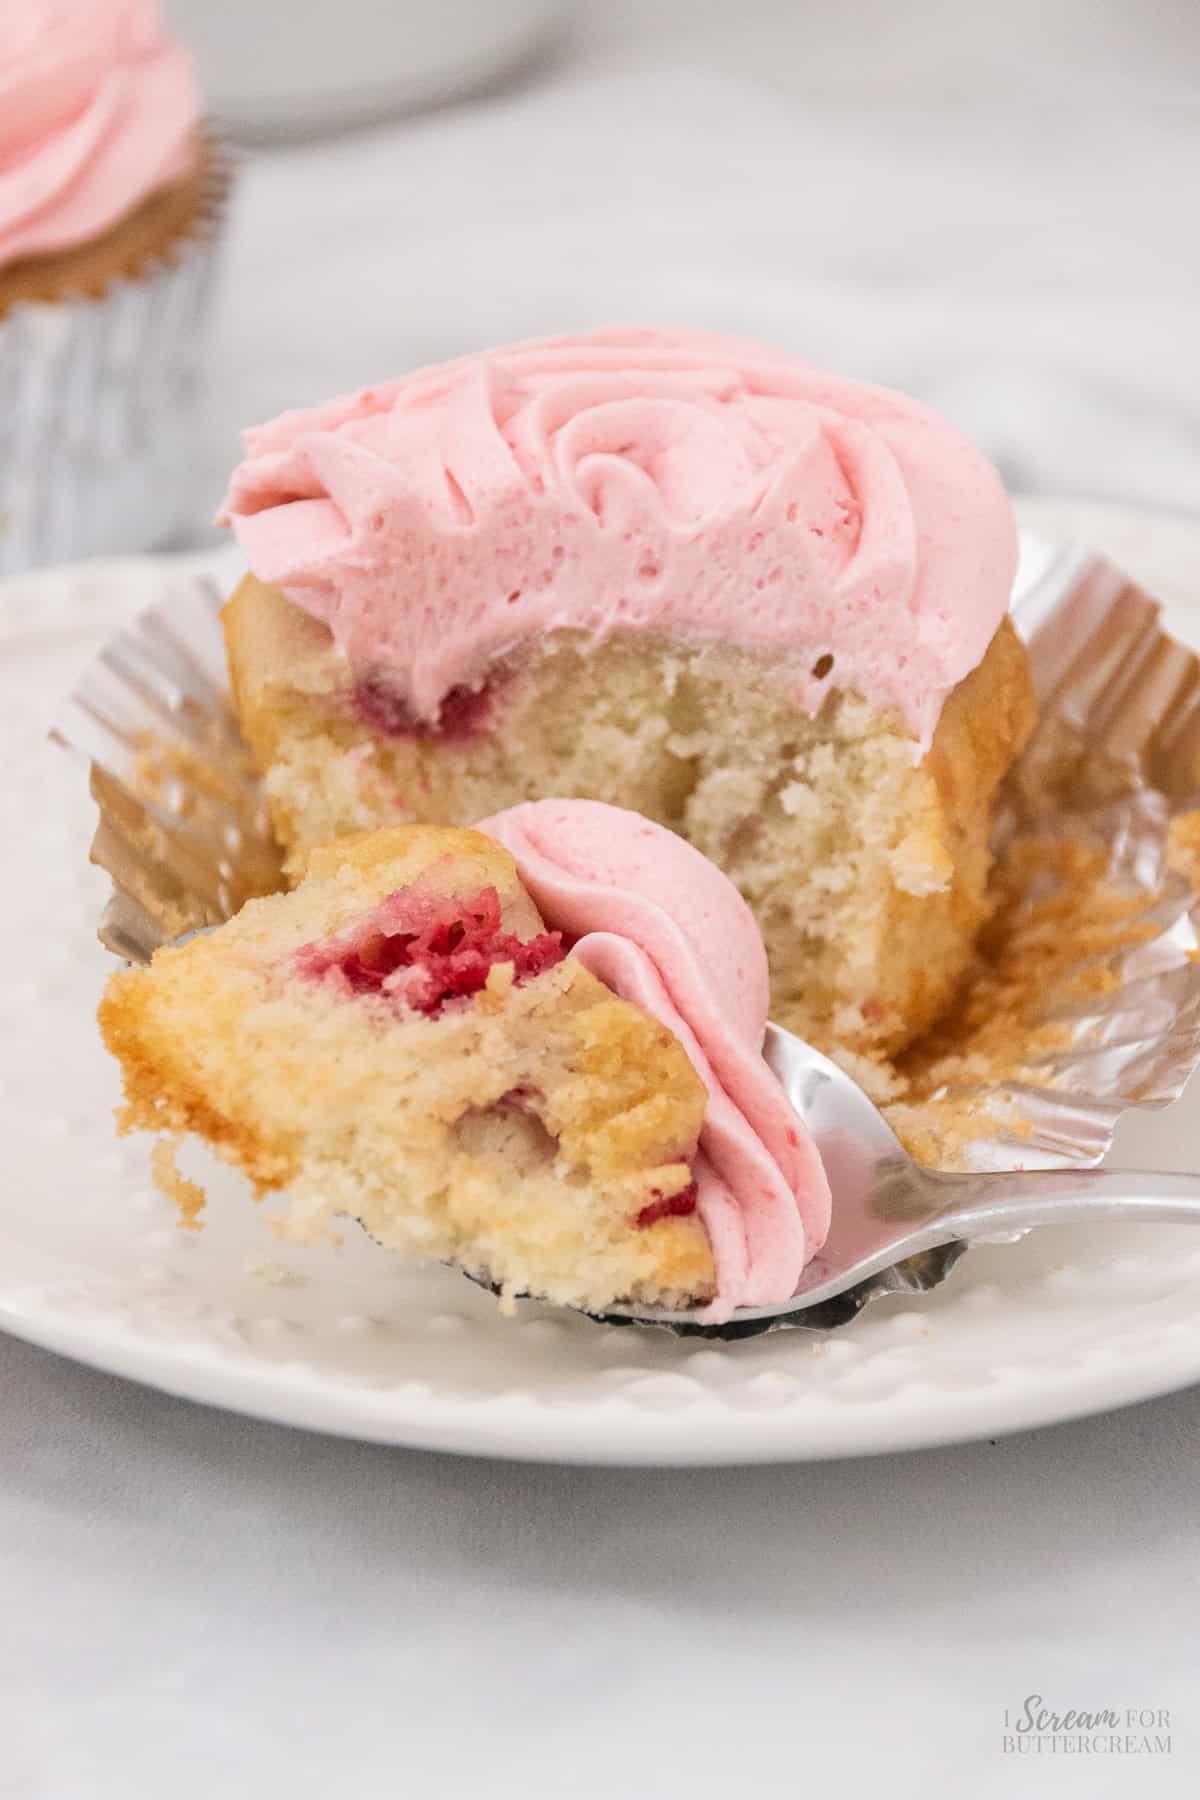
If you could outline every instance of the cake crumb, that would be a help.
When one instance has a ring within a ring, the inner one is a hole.
[[[1200,892],[1200,810],[1192,810],[1178,815],[1171,821],[1168,833],[1167,854],[1169,867]],[[1193,957],[1200,955],[1198,951],[1193,953]]]
[[[493,1002],[500,1004],[506,999],[513,989],[515,978],[515,964],[511,961],[493,963],[487,974],[484,992]]]
[[[804,816],[808,820],[818,820],[822,811],[820,798],[812,786],[804,781],[793,781],[784,786],[779,793],[779,801],[784,814],[795,819]]]
[[[944,845],[927,833],[909,832],[891,853],[890,864],[893,881],[901,892],[917,897],[947,891],[955,874],[955,862]]]
[[[246,1272],[251,1279],[264,1285],[279,1288],[293,1288],[305,1285],[305,1277],[278,1263],[264,1262],[246,1264]]]
[[[203,1188],[179,1171],[176,1158],[179,1140],[173,1137],[159,1137],[153,1145],[150,1159],[153,1182],[158,1191],[175,1204],[179,1213],[180,1229],[196,1231],[202,1229],[202,1215],[207,1200]]]

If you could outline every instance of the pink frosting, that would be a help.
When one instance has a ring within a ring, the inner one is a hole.
[[[153,191],[187,171],[200,101],[188,54],[165,34],[156,0],[4,0],[0,7],[0,264],[69,247],[102,234]]]
[[[550,927],[577,939],[571,952],[614,991],[658,1018],[678,1039],[707,1087],[708,1101],[694,1168],[699,1213],[711,1238],[719,1290],[708,1316],[721,1320],[737,1306],[781,1303],[794,1292],[805,1264],[825,1240],[830,1220],[830,1192],[818,1152],[762,1056],[768,1004],[768,967],[759,929],[734,885],[698,851],[674,834],[633,812],[586,800],[550,800],[520,805],[482,822],[478,828],[509,849],[525,884]]]
[[[831,684],[898,705],[921,742],[929,740],[946,693],[979,662],[1006,608],[1017,556],[1012,511],[996,471],[956,428],[902,394],[825,374],[802,361],[752,343],[705,333],[622,329],[526,344],[461,359],[250,430],[220,517],[232,525],[252,571],[327,624],[353,665],[389,670],[406,706],[431,723],[449,690],[481,683],[489,662],[548,630],[648,630],[694,640],[729,639],[763,655],[791,657],[798,705],[815,712]]]

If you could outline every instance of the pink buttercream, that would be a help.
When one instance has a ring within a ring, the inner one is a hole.
[[[69,247],[103,234],[149,194],[187,171],[200,101],[188,54],[164,32],[157,0],[7,0],[0,8],[0,264]]]
[[[613,990],[661,1020],[681,1043],[709,1091],[695,1168],[698,1210],[712,1242],[719,1286],[711,1317],[724,1319],[735,1306],[781,1303],[793,1293],[805,1264],[825,1240],[830,1218],[830,1191],[817,1151],[762,1055],[768,1003],[768,966],[758,926],[732,883],[698,851],[674,834],[633,812],[586,800],[550,800],[520,805],[482,822],[478,828],[509,849],[525,884],[550,927],[576,939],[572,953]]]
[[[831,685],[897,704],[920,741],[928,743],[945,696],[980,660],[1006,608],[1017,555],[1012,511],[996,471],[957,429],[907,396],[828,375],[785,353],[708,333],[621,329],[516,346],[458,360],[250,430],[223,507],[253,572],[328,625],[355,667],[388,670],[406,706],[432,723],[448,690],[480,683],[490,662],[548,630],[647,630],[695,640],[725,639],[789,664],[799,705],[814,712]]]

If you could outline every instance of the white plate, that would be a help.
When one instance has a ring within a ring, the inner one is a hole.
[[[0,1084],[7,1167],[0,1202],[0,1325],[32,1341],[182,1395],[291,1424],[399,1444],[549,1460],[692,1464],[835,1457],[944,1443],[1037,1425],[1158,1394],[1200,1378],[1200,1232],[1151,1226],[1044,1232],[1014,1246],[974,1250],[935,1294],[878,1301],[853,1325],[833,1334],[784,1333],[741,1344],[704,1346],[642,1330],[606,1328],[527,1304],[506,1321],[489,1298],[450,1272],[404,1270],[351,1229],[343,1251],[282,1249],[233,1176],[220,1175],[210,1188],[209,1226],[200,1234],[183,1233],[149,1181],[146,1144],[114,1139],[110,1117],[119,1084],[95,1036],[93,1009],[110,962],[93,937],[107,881],[84,861],[94,819],[83,770],[43,741],[59,695],[114,626],[153,597],[165,558],[22,576],[0,585],[0,752],[6,772],[0,826],[10,850],[1,906],[9,960]],[[1045,502],[1025,508],[1027,520],[1049,534],[1088,536],[1169,599],[1172,630],[1200,637],[1200,591],[1187,595],[1200,561],[1200,523]],[[1167,1114],[1126,1119],[1117,1135],[1120,1161],[1200,1168],[1200,1125],[1188,1097]]]

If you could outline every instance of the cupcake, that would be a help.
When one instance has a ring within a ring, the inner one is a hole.
[[[613,801],[680,833],[732,878],[758,922],[769,958],[771,1017],[840,1055],[881,1059],[901,1049],[941,1013],[965,972],[983,916],[995,792],[1032,728],[1034,709],[1026,655],[1006,615],[1017,552],[1012,511],[996,471],[952,425],[906,396],[825,374],[786,354],[716,335],[628,329],[514,346],[418,373],[249,431],[223,507],[250,569],[225,610],[229,665],[241,724],[268,786],[276,832],[296,873],[311,846],[349,831],[403,821],[461,822],[554,794]]]
[[[639,816],[592,801],[526,803],[468,830],[420,825],[347,837],[316,852],[293,892],[250,901],[232,921],[112,977],[99,1013],[103,1035],[124,1069],[123,1128],[198,1134],[264,1192],[286,1188],[284,1222],[294,1236],[310,1240],[352,1216],[382,1245],[408,1256],[448,1262],[509,1294],[531,1294],[598,1313],[618,1302],[702,1307],[714,1322],[740,1306],[786,1301],[829,1228],[830,1191],[816,1150],[762,1056],[769,984],[761,936],[734,886],[687,842]],[[201,1198],[189,1181],[166,1175],[193,1220]]]
[[[86,554],[146,549],[167,539],[178,524],[186,488],[189,435],[197,409],[204,318],[228,178],[221,152],[201,123],[199,98],[188,53],[165,33],[156,0],[19,0],[0,16],[0,393],[0,573]]]

